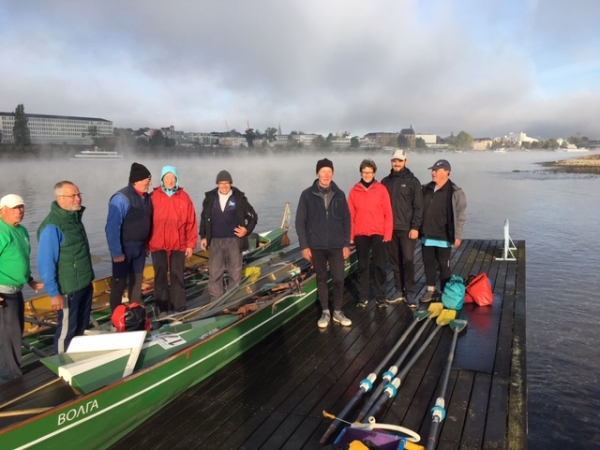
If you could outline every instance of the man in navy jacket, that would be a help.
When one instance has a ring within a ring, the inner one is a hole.
[[[297,209],[295,223],[300,246],[304,258],[313,263],[317,281],[318,294],[322,310],[322,315],[318,322],[318,328],[326,328],[331,320],[331,316],[329,308],[327,263],[329,263],[333,285],[333,321],[349,327],[352,323],[341,311],[344,291],[344,261],[349,255],[350,231],[351,221],[347,202],[344,192],[332,181],[333,175],[333,163],[327,158],[317,161],[316,171],[317,177],[312,186],[302,192]]]

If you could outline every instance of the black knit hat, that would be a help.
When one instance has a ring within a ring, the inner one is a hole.
[[[217,185],[220,182],[226,182],[233,183],[232,178],[232,177],[228,171],[224,170],[222,170],[217,174],[216,181]]]
[[[133,162],[131,166],[129,178],[129,183],[134,183],[151,177],[151,173],[144,165],[134,162]]]
[[[326,167],[327,167],[331,168],[332,172],[334,170],[332,161],[326,158],[325,158],[318,161],[316,167],[316,173],[318,174],[321,168]]]

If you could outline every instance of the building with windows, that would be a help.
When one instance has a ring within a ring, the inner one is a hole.
[[[28,124],[32,144],[46,144],[50,143],[67,144],[81,144],[85,145],[93,142],[92,138],[101,138],[114,136],[113,126],[113,122],[104,119],[98,118],[36,114],[26,114],[28,120]],[[2,133],[2,143],[13,144],[13,129],[15,121],[15,112],[0,112],[0,130]]]

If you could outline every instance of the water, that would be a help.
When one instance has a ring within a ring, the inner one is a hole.
[[[409,166],[422,182],[430,180],[428,168],[439,157],[447,158],[453,166],[451,179],[464,189],[468,202],[464,239],[503,239],[502,228],[505,219],[510,219],[510,233],[513,240],[525,240],[527,248],[527,362],[529,407],[529,448],[600,448],[600,392],[598,351],[600,306],[597,295],[600,290],[600,240],[598,236],[600,177],[587,175],[547,174],[535,162],[571,158],[571,154],[548,152],[515,152],[517,153],[445,154],[409,155]],[[108,200],[115,191],[126,184],[131,161],[67,161],[3,162],[0,193],[16,193],[23,196],[27,204],[24,224],[32,235],[33,259],[37,251],[35,232],[53,200],[53,185],[64,178],[73,181],[80,187],[86,209],[84,219],[93,254],[102,261],[94,265],[97,276],[109,275],[110,259],[104,234]],[[280,226],[285,202],[291,201],[293,217],[300,192],[313,182],[318,155],[288,156],[236,156],[173,160],[136,159],[146,165],[157,178],[163,165],[174,164],[179,170],[181,183],[200,210],[204,192],[214,187],[216,174],[224,168],[231,172],[235,185],[245,192],[259,215],[259,232]],[[360,153],[351,155],[331,155],[335,168],[334,179],[345,192],[359,179],[359,163],[366,155]],[[378,180],[389,172],[389,154],[368,155],[379,165]]]

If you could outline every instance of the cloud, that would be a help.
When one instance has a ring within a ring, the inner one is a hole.
[[[475,136],[492,136],[520,130],[539,135],[600,134],[595,114],[600,90],[599,66],[595,62],[600,40],[593,32],[593,19],[600,13],[598,1],[575,0],[566,4],[557,0],[492,2],[488,0],[455,2],[449,0],[291,1],[164,2],[135,0],[126,2],[108,1],[96,4],[58,0],[50,3],[3,1],[4,18],[0,18],[1,59],[8,64],[0,65],[2,110],[12,110],[22,102],[27,112],[104,117],[119,127],[170,126],[189,131],[218,131],[227,126],[241,130],[247,124],[260,129],[281,124],[284,132],[298,131],[326,133],[344,130],[358,136],[370,131],[397,131],[412,124],[416,131],[444,135],[464,129]]]

